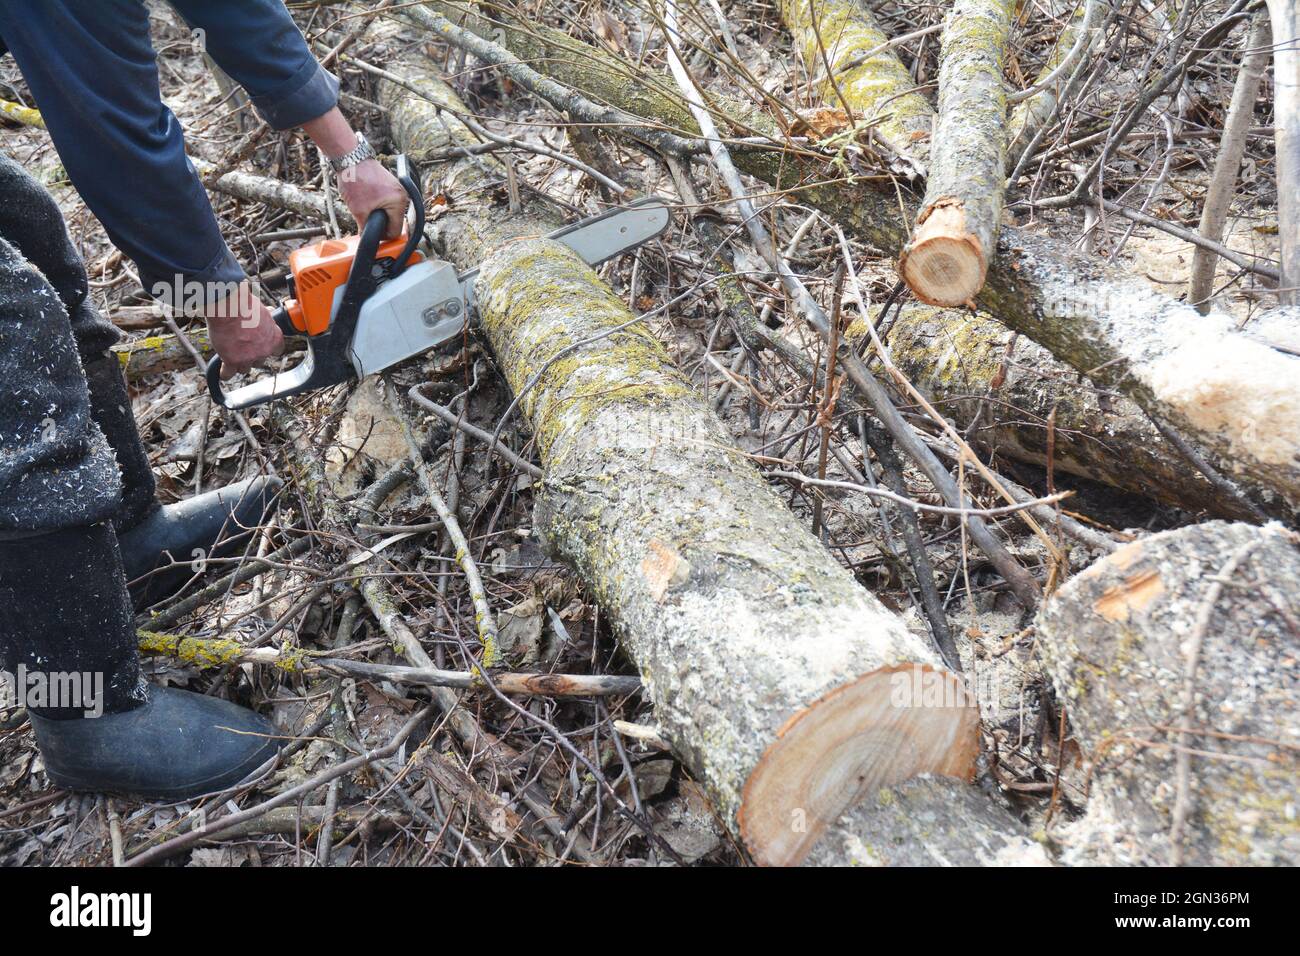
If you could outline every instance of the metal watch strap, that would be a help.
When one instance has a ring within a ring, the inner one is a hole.
[[[377,156],[373,148],[362,134],[357,133],[357,144],[352,150],[340,157],[335,158],[331,157],[329,162],[337,174],[345,170]]]

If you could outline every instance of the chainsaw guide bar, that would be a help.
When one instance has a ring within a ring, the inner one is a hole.
[[[271,315],[285,335],[307,335],[307,355],[297,365],[226,393],[222,385],[220,356],[214,356],[207,366],[207,383],[213,402],[235,411],[370,375],[423,353],[461,334],[476,304],[475,291],[478,267],[459,274],[449,262],[426,258],[419,250],[425,219],[422,192],[404,155],[397,158],[397,176],[411,199],[410,220],[402,236],[384,241],[388,217],[381,209],[372,212],[359,236],[322,240],[294,251],[290,256],[291,288],[296,297],[285,300]],[[568,246],[593,267],[661,235],[671,222],[666,201],[652,195],[564,227],[544,237]]]

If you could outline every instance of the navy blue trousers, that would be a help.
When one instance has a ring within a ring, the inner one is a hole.
[[[186,156],[181,126],[161,99],[154,49],[149,38],[149,14],[143,0],[0,0],[0,53],[5,46],[14,57],[41,112],[68,176],[115,245],[135,263],[146,292],[171,303],[178,288],[192,301],[196,282],[208,284],[210,302],[246,275],[222,237],[204,188]],[[324,114],[337,104],[338,80],[322,69],[280,0],[170,0],[192,29],[193,42],[248,92],[255,108],[275,129],[289,129]]]

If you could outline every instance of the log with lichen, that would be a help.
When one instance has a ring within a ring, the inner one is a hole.
[[[1246,337],[1226,316],[1203,316],[1121,269],[1078,252],[1058,241],[1004,226],[978,304],[1004,324],[1048,348],[1057,359],[1090,377],[1097,386],[1117,390],[1197,443],[1222,473],[1243,476],[1271,490],[1292,507],[1300,507],[1300,358]],[[695,129],[689,110],[663,78],[637,70],[634,65],[540,24],[491,19],[467,4],[433,2],[403,12],[424,28],[426,9],[447,13],[477,35],[493,38],[520,59],[565,85],[648,120],[688,133]],[[730,150],[739,168],[821,210],[875,248],[897,254],[907,241],[908,208],[900,209],[896,182],[876,178],[846,179],[833,162],[797,152],[738,142]],[[735,113],[726,126],[733,131],[760,129],[779,137],[774,123],[712,95],[713,107]]]
[[[973,299],[983,285],[995,247],[1002,211],[1006,156],[1006,94],[1002,77],[1014,6],[1013,0],[955,0],[945,20],[938,78],[938,113],[925,194],[912,236],[900,254],[899,271],[914,294],[925,303],[946,306],[961,305]]]
[[[128,382],[135,382],[147,377],[194,366],[193,355],[176,335],[168,333],[123,341],[112,347],[113,354],[118,358]],[[213,354],[210,339],[205,329],[195,328],[187,333],[191,343],[205,359]]]
[[[640,670],[663,732],[692,773],[705,785],[719,813],[758,862],[797,863],[826,826],[863,794],[925,772],[969,777],[978,747],[976,706],[962,684],[900,620],[863,589],[790,511],[729,437],[719,420],[674,366],[663,346],[591,269],[563,245],[532,237],[557,225],[555,213],[535,198],[511,211],[495,159],[471,156],[428,168],[452,201],[437,221],[443,253],[460,266],[482,265],[476,289],[482,329],[534,435],[545,476],[538,488],[534,527],[550,548],[577,570]],[[468,134],[461,125],[438,118],[436,103],[463,110],[430,63],[409,52],[395,66],[406,82],[378,84],[397,146],[420,160],[441,159]]]
[[[1300,691],[1300,606],[1294,586],[1300,578],[1300,538],[1276,524],[1257,526],[1213,522],[1153,535],[1121,548],[1070,580],[1045,603],[1037,620],[1037,645],[1085,756],[1090,792],[1084,817],[1049,834],[1062,848],[1065,862],[1116,865],[1296,865],[1300,860],[1300,724],[1296,717]]]
[[[1008,124],[1008,173],[1015,166],[1024,152],[1057,113],[1060,104],[1067,98],[1074,85],[1080,62],[1088,56],[1101,39],[1101,0],[1079,0],[1046,60],[1025,96],[1012,108]]]
[[[896,787],[878,789],[848,811],[827,831],[804,862],[805,866],[922,866],[1049,866],[1053,863],[1046,850],[996,795],[987,793],[975,785],[945,777],[921,776]]]
[[[1050,352],[985,315],[920,305],[904,307],[888,333],[893,362],[929,400],[963,429],[981,446],[998,456],[1053,469],[1058,488],[1068,488],[1070,476],[1088,479],[1197,513],[1241,519],[1253,519],[1251,506],[1282,519],[1294,519],[1297,513],[1265,489],[1242,482],[1241,493],[1251,504],[1223,493],[1154,427],[1150,419],[1132,401],[1111,391],[1095,388],[1053,357]]]
[[[193,354],[176,335],[168,333],[141,337],[124,341],[112,346],[111,351],[118,359],[128,382],[133,384],[148,377],[182,369],[194,368],[195,360]],[[189,341],[205,361],[214,354],[207,331],[200,326],[186,331]],[[286,355],[301,352],[305,347],[305,339],[293,336],[286,339]]]
[[[876,134],[897,152],[917,161],[923,166],[928,157],[934,112],[928,100],[916,89],[916,83],[893,49],[888,47],[889,37],[879,28],[864,0],[781,0],[781,13],[822,102],[850,111],[853,121],[871,126]]]

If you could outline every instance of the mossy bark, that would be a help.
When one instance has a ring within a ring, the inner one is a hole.
[[[993,256],[1003,207],[1007,133],[1006,100],[1003,71],[1015,0],[955,0],[944,24],[938,83],[938,116],[924,201],[917,217],[915,231],[900,255],[900,272],[912,291],[925,303],[952,306],[970,301],[983,285],[989,262]]]
[[[122,365],[124,375],[129,382],[134,382],[149,376],[184,368],[193,368],[194,362],[192,354],[174,334],[160,334],[122,342],[112,347],[112,351]],[[213,352],[206,330],[195,328],[187,333],[191,342],[206,360]]]
[[[1253,517],[1244,504],[1225,496],[1161,435],[1141,409],[1122,396],[1092,387],[1075,371],[1057,361],[1050,352],[985,315],[918,305],[904,308],[889,330],[889,346],[895,363],[924,395],[962,428],[977,420],[976,441],[998,455],[1044,467],[1050,456],[1058,487],[1069,487],[1068,475],[1086,478],[1191,511],[1218,517],[1249,519]],[[1242,492],[1259,510],[1293,521],[1298,515],[1265,490],[1242,483]]]
[[[1069,66],[1050,83],[1013,107],[1008,126],[1008,162],[1013,164],[1056,110],[1058,102],[1074,71]],[[1088,5],[1092,0],[1080,0],[1058,38],[1049,57],[1034,79],[1033,87],[1043,83],[1059,68],[1076,46],[1082,32],[1086,30],[1089,36],[1084,39],[1080,59],[1087,56],[1100,38],[1100,15],[1094,10],[1091,23],[1087,22]]]
[[[112,351],[121,363],[127,382],[134,383],[146,377],[180,369],[193,368],[194,362],[192,354],[174,334],[167,333],[139,338],[122,342],[112,347]],[[190,341],[204,359],[210,358],[213,352],[207,330],[201,327],[190,328],[186,333]],[[286,354],[301,352],[305,347],[303,338],[294,336],[286,339]]]
[[[821,99],[829,105],[839,105],[841,95],[857,121],[872,125],[876,133],[895,150],[924,166],[929,154],[934,112],[928,100],[916,90],[914,80],[893,49],[878,50],[890,40],[876,23],[864,0],[781,0],[781,13]]]
[[[1051,861],[1044,847],[1032,838],[1027,828],[1006,807],[977,787],[948,777],[921,776],[896,787],[877,790],[847,812],[827,832],[805,862],[805,866],[906,867],[1051,866]]]
[[[1046,347],[1062,362],[1090,376],[1097,385],[1118,390],[1196,442],[1225,473],[1246,476],[1276,493],[1292,507],[1300,506],[1300,359],[1246,339],[1225,316],[1203,316],[1122,270],[1075,251],[1061,242],[1004,226],[978,304],[1004,324]],[[431,3],[436,8],[482,36],[493,37],[537,69],[591,97],[689,133],[697,131],[684,104],[664,87],[662,78],[639,76],[633,65],[543,26],[499,25],[461,4]],[[899,201],[895,183],[845,177],[835,165],[794,152],[735,143],[730,150],[739,169],[821,210],[878,250],[897,255],[907,241],[913,207]],[[752,126],[778,136],[774,122],[738,107],[732,128]]]
[[[1090,793],[1086,816],[1051,836],[1063,845],[1066,862],[1111,865],[1295,865],[1300,859],[1300,732],[1296,711],[1300,693],[1297,581],[1300,577],[1300,546],[1295,535],[1275,523],[1263,527],[1215,522],[1152,535],[1118,550],[1067,582],[1045,603],[1038,617],[1038,647],[1090,767]]]
[[[640,669],[665,735],[710,794],[720,814],[759,862],[797,862],[824,827],[865,791],[923,772],[969,775],[977,748],[974,701],[958,692],[949,708],[889,696],[893,675],[917,668],[960,691],[926,646],[857,582],[786,508],[671,362],[663,347],[589,267],[563,245],[532,237],[557,225],[555,214],[539,201],[511,211],[494,161],[468,157],[433,167],[450,205],[437,221],[445,255],[464,268],[481,263],[477,292],[482,327],[531,427],[546,474],[538,490],[535,525],[550,547],[578,570]],[[418,158],[440,157],[468,136],[461,126],[437,115],[436,102],[460,108],[431,65],[411,53],[394,67],[425,99],[394,83],[379,84],[397,146]],[[758,772],[783,761],[812,771],[803,777]],[[840,722],[822,726],[820,715],[859,699]]]

